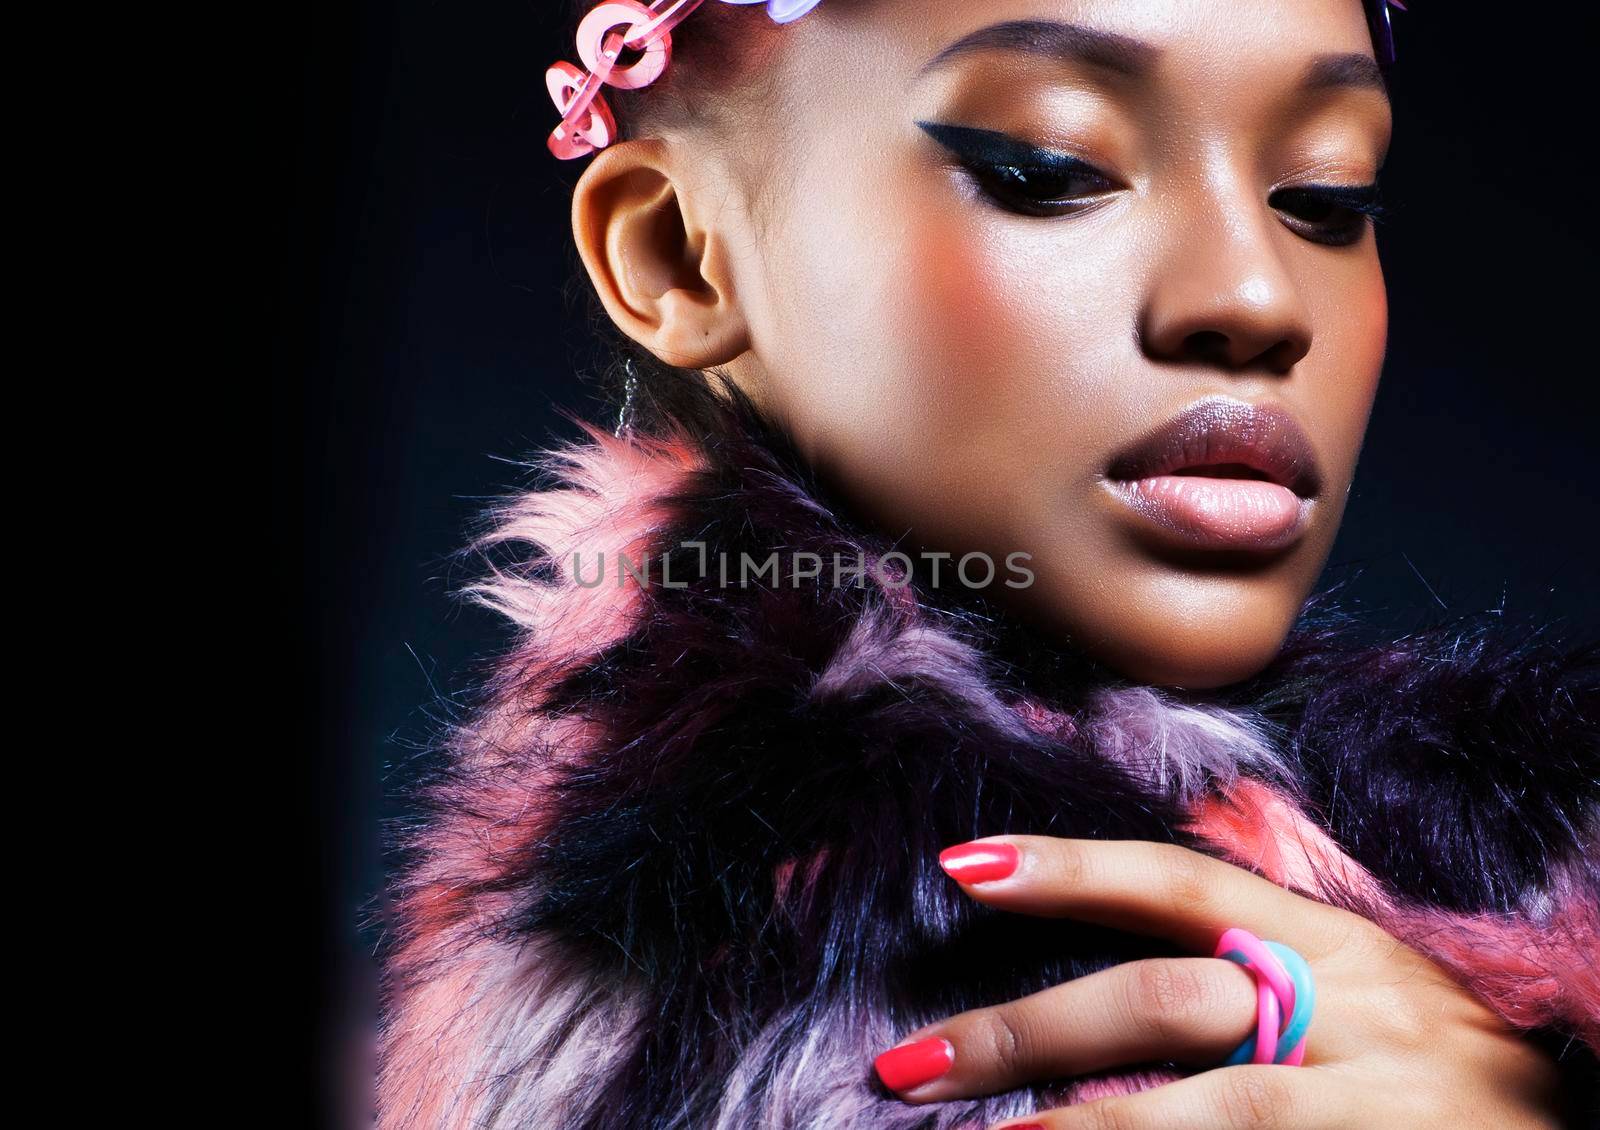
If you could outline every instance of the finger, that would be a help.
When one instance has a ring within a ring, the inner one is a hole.
[[[1002,1005],[969,1011],[926,1029],[878,1058],[879,1077],[908,1102],[921,1103],[1007,1091],[1033,1080],[1081,1075],[1125,1064],[1165,1060],[1214,1065],[1249,1036],[1256,1010],[1256,992],[1252,976],[1231,962],[1206,957],[1136,961],[1107,969]]]
[[[1273,1066],[1241,1066],[1210,1071],[1137,1094],[1066,1107],[999,1124],[990,1130],[1163,1130],[1318,1130],[1324,1128],[1382,1125],[1356,1109],[1360,1101],[1357,1091],[1336,1085],[1333,1079],[1314,1069]]]
[[[1227,927],[1238,926],[1293,947],[1310,959],[1336,950],[1360,920],[1353,915],[1297,895],[1241,868],[1175,845],[1133,841],[1097,841],[1028,836],[992,837],[951,848],[941,854],[940,864],[973,898],[1001,909],[1042,916],[1065,917],[1173,940],[1190,950],[1209,950]]]

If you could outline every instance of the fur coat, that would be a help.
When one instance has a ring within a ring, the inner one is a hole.
[[[737,401],[708,429],[615,437],[597,430],[542,462],[551,482],[498,506],[476,544],[488,565],[469,595],[505,614],[517,630],[466,720],[454,725],[403,839],[406,859],[394,891],[379,1087],[380,1124],[387,1128],[959,1128],[1176,1078],[1171,1064],[1045,1084],[986,1099],[909,1107],[874,1082],[872,1058],[915,1027],[1132,958],[1173,952],[1162,943],[1075,924],[997,913],[966,898],[935,864],[940,848],[997,832],[1175,841],[1229,859],[1304,894],[1359,911],[1446,966],[1512,1023],[1549,1042],[1571,1072],[1590,1073],[1600,1038],[1600,653],[1531,637],[1509,642],[1472,623],[1366,644],[1325,598],[1310,601],[1280,658],[1257,678],[1220,692],[1186,694],[1123,682],[963,591],[934,590],[885,568],[850,577],[722,583],[718,562],[804,553],[881,563],[894,544],[846,515],[781,438]]]

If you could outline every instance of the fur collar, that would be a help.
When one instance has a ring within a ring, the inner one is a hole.
[[[737,398],[692,439],[682,430],[618,439],[598,430],[539,464],[554,481],[500,505],[473,546],[488,564],[469,596],[504,613],[518,630],[469,720],[453,730],[414,827],[396,896],[380,1099],[384,1126],[962,1127],[1172,1076],[1170,1066],[935,1107],[904,1107],[873,1086],[870,1058],[909,1029],[962,1009],[1022,994],[1163,947],[1128,936],[993,913],[964,899],[932,864],[942,846],[998,831],[1176,841],[1226,856],[1310,895],[1357,909],[1452,967],[1514,1022],[1600,1038],[1600,984],[1590,958],[1600,934],[1594,849],[1600,833],[1600,653],[1535,638],[1509,643],[1482,624],[1460,624],[1369,646],[1327,599],[1312,602],[1278,662],[1249,683],[1204,696],[1127,684],[975,599],[912,585],[720,584],[718,562],[803,553],[878,563],[895,546],[849,516],[808,473],[791,448]],[[613,584],[619,554],[633,564],[667,555],[670,582]],[[612,578],[588,586],[603,558]]]

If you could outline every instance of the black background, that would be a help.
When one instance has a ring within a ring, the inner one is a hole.
[[[320,1083],[307,1124],[349,1124],[367,1111],[375,991],[372,948],[381,938],[379,818],[435,724],[472,675],[471,661],[502,641],[496,623],[448,598],[458,581],[446,560],[484,500],[520,482],[512,460],[572,431],[554,408],[598,411],[583,377],[598,363],[571,286],[575,265],[565,224],[570,185],[580,167],[554,162],[542,144],[553,117],[542,86],[543,67],[567,50],[553,2],[323,4],[292,29],[281,63],[281,166],[285,184],[272,205],[284,225],[273,345],[276,470],[291,648],[285,667],[303,700],[304,796],[318,834],[306,846],[323,973],[312,983]],[[1399,631],[1447,614],[1499,609],[1507,622],[1591,637],[1600,626],[1595,580],[1593,321],[1594,210],[1581,164],[1592,144],[1592,61],[1578,35],[1561,33],[1551,5],[1528,8],[1419,0],[1397,18],[1400,60],[1393,74],[1398,136],[1384,183],[1394,213],[1380,236],[1393,299],[1390,360],[1329,578],[1342,578],[1373,624]]]

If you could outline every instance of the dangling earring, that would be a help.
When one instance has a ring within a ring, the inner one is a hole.
[[[620,439],[624,431],[631,429],[633,425],[634,409],[638,380],[631,357],[623,360],[625,377],[624,386],[624,399],[619,411],[617,422],[613,434]]]

